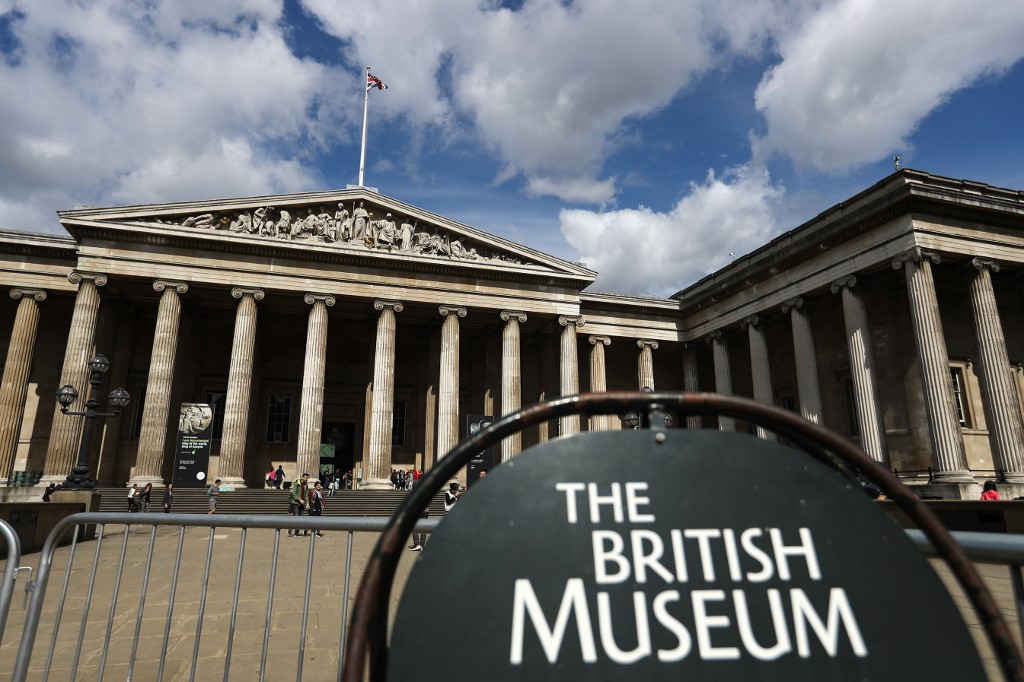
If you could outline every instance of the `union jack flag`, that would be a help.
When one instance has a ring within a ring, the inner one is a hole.
[[[367,92],[374,88],[381,90],[388,89],[388,86],[382,81],[378,78],[368,73],[367,78]]]

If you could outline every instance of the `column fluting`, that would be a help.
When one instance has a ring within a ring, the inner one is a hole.
[[[720,329],[709,334],[707,338],[712,345],[714,367],[715,373],[715,389],[718,394],[725,395],[732,395],[732,389],[731,368],[729,359],[727,338]],[[719,431],[735,431],[735,420],[730,417],[718,416]]]
[[[610,345],[611,339],[606,336],[591,335],[587,338],[592,347],[590,355],[590,391],[595,392],[607,392],[605,347]],[[609,429],[609,415],[596,415],[591,418],[591,429],[595,431],[604,431]]]
[[[179,296],[187,293],[189,286],[184,282],[157,280],[153,283],[154,290],[162,293],[159,305],[146,388],[146,395],[135,470],[131,482],[144,486],[147,482],[159,487],[163,485],[162,471],[164,461],[179,330],[181,304]]]
[[[800,408],[802,416],[813,423],[820,424],[822,411],[819,380],[813,336],[808,315],[803,309],[804,300],[800,297],[796,297],[785,302],[782,307],[782,313],[789,313],[790,317],[796,365],[797,382]]]
[[[506,323],[502,335],[502,352],[501,413],[503,417],[520,409],[521,405],[522,378],[521,363],[521,337],[520,324],[527,322],[527,315],[523,311],[500,311],[500,319]],[[501,441],[501,461],[506,462],[519,453],[522,448],[522,432],[517,432]]]
[[[760,322],[760,318],[757,314],[746,317],[742,322],[748,333],[754,400],[769,405],[774,405],[774,395],[771,378],[768,352],[763,328]],[[773,432],[760,426],[756,426],[756,432],[760,438],[771,441],[777,441],[777,438]]]
[[[560,392],[563,397],[579,393],[578,361],[576,331],[585,325],[585,319],[581,316],[560,316],[558,322],[563,328],[560,341]],[[559,418],[559,436],[578,433],[580,429],[579,415],[572,415]]]
[[[83,404],[87,397],[90,372],[87,364],[94,351],[94,340],[97,316],[100,302],[99,288],[107,283],[106,275],[74,271],[67,278],[79,286],[76,297],[60,380],[60,386],[69,384],[75,387]],[[57,409],[54,414],[41,485],[64,482],[77,460],[83,423],[82,417],[65,415]]]
[[[388,489],[393,487],[389,479],[390,475],[393,425],[395,352],[396,330],[396,314],[404,309],[403,303],[396,301],[374,300],[374,309],[379,311],[375,348],[369,445],[364,475],[365,487],[371,489]]]
[[[936,467],[934,482],[970,483],[974,480],[967,468],[966,457],[961,430],[954,403],[952,381],[931,268],[932,263],[938,264],[939,259],[937,255],[916,249],[893,260],[891,267],[904,270],[916,345]]]
[[[638,360],[638,389],[646,388],[655,389],[654,371],[653,364],[653,350],[659,348],[658,341],[641,339],[636,342],[639,349]]]
[[[6,485],[13,470],[24,415],[29,377],[37,334],[40,312],[38,303],[46,300],[47,292],[39,289],[15,288],[10,291],[11,298],[19,301],[13,329],[0,385],[0,486]]]
[[[700,391],[699,378],[699,370],[696,350],[690,342],[683,344],[683,380],[684,390],[688,392],[695,393]],[[702,419],[700,415],[689,415],[686,419],[686,428],[691,429],[700,429],[702,426]]]
[[[973,322],[979,353],[982,395],[988,414],[989,437],[996,465],[1005,471],[1007,481],[1013,483],[1024,482],[1024,433],[1018,399],[1013,382],[1005,340],[994,292],[991,273],[999,271],[999,263],[974,257],[972,264],[976,271],[970,284],[970,298]]]
[[[303,300],[310,308],[307,324],[307,332],[299,422],[296,469],[299,473],[308,472],[312,474],[320,471],[320,450],[323,415],[324,382],[329,319],[328,308],[335,305],[336,299],[329,294],[306,293]]]
[[[441,338],[438,390],[438,407],[437,454],[438,458],[444,457],[459,441],[460,340],[459,327],[459,318],[467,316],[466,308],[449,305],[441,305],[438,310],[443,319]]]
[[[225,409],[218,471],[223,485],[238,488],[245,488],[244,473],[246,445],[253,373],[253,364],[258,312],[256,303],[265,297],[263,289],[236,287],[231,290],[232,297],[238,299],[225,404]]]

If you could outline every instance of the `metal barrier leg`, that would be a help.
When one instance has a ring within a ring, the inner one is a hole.
[[[236,627],[239,596],[242,577],[245,543],[248,529],[242,528],[241,535],[236,573],[236,581],[233,598],[229,630],[225,657],[224,682],[228,682],[234,636]]]
[[[156,525],[151,528],[150,538],[143,580],[137,613],[136,624],[129,660],[127,675],[128,680],[132,679],[133,672],[136,659],[141,630],[151,568],[154,551],[156,534]]]
[[[353,531],[347,531],[347,537],[346,560],[345,566],[342,608],[340,645],[339,650],[338,682],[341,682],[344,657],[344,652],[347,633],[348,612],[348,608],[350,592],[350,582],[352,559],[354,536]]]
[[[204,614],[206,602],[206,597],[209,586],[209,581],[213,552],[215,533],[215,527],[211,527],[210,529],[207,553],[197,621],[197,626],[189,681],[195,682],[195,678],[200,647]]]
[[[4,521],[0,521],[0,532],[6,543],[8,551],[7,563],[5,567],[0,585],[0,643],[2,643],[4,631],[10,606],[12,601],[17,572],[21,557],[21,550],[19,538],[11,526]]]
[[[82,649],[85,631],[86,627],[97,574],[105,525],[99,527],[99,535],[97,539],[89,585],[84,606],[82,620],[71,671],[70,679],[75,679]],[[50,665],[52,659],[48,659],[46,663],[46,675],[48,676]]]
[[[66,599],[72,567],[76,551],[79,532],[83,526],[76,525],[73,532],[73,536],[67,566],[59,603],[63,605]],[[47,660],[47,669],[44,675],[44,682],[47,679],[49,671],[49,661],[52,661],[54,653],[62,618],[63,609],[59,608],[56,614],[54,628],[49,648]]]
[[[169,596],[169,600],[157,678],[157,682],[162,682],[164,672],[170,632],[172,621],[175,599],[180,567],[185,533],[185,526],[181,526],[179,530],[177,554],[176,555]]]
[[[119,559],[108,618],[107,625],[98,673],[98,679],[102,680],[105,668],[113,626],[114,620],[117,614],[117,604],[120,586],[123,575],[125,559],[130,531],[130,526],[126,525],[124,531],[121,552]]]
[[[1010,564],[1009,569],[1018,619],[1018,629],[1024,642],[1024,579],[1022,579],[1022,566],[1018,564]]]
[[[309,603],[311,595],[311,585],[316,534],[311,532],[307,565],[304,601],[300,638],[299,655],[297,669],[297,682],[301,682],[306,643]]]
[[[265,627],[261,657],[261,662],[259,678],[259,682],[265,682],[266,676],[266,667],[269,645],[269,641],[272,618],[277,564],[279,555],[280,535],[280,529],[276,529],[275,533],[274,546],[271,564],[270,582],[268,592],[268,601],[266,615]]]

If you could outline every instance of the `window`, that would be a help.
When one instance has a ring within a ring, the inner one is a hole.
[[[206,402],[211,408],[213,416],[211,440],[219,441],[222,437],[226,398],[226,393],[222,391],[208,391],[206,394]]]
[[[406,422],[406,401],[395,401],[393,405],[393,418],[392,447],[404,447],[406,440],[405,436]]]
[[[269,404],[267,424],[267,443],[288,443],[290,429],[290,417],[292,398],[288,396],[279,396],[271,394],[269,398]]]
[[[138,440],[141,435],[146,395],[146,385],[139,385],[135,393],[132,397],[136,407],[135,417],[132,429],[132,438]]]
[[[954,366],[950,368],[954,402],[957,417],[961,428],[969,429],[972,428],[971,415],[970,413],[963,368]]]

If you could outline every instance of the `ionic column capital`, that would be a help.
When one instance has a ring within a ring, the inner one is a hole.
[[[506,310],[499,312],[500,319],[505,322],[508,322],[514,318],[520,323],[525,323],[527,320],[527,314],[521,311]]]
[[[604,336],[592,335],[588,337],[588,342],[592,345],[598,345],[609,346],[611,342],[610,337]]]
[[[258,288],[238,287],[231,288],[231,295],[233,298],[240,299],[244,296],[252,296],[255,301],[263,300],[265,294],[263,290]]]
[[[994,273],[998,273],[1000,270],[1000,264],[995,260],[976,257],[971,260],[971,265],[979,272],[987,269]]]
[[[73,270],[68,276],[69,281],[74,284],[80,284],[84,281],[91,282],[94,286],[99,287],[105,286],[109,278],[104,274]]]
[[[916,263],[920,263],[926,259],[937,266],[941,261],[940,256],[936,253],[915,247],[893,258],[891,265],[894,270],[900,270],[906,262],[911,261]]]
[[[38,302],[44,301],[47,297],[47,291],[39,289],[25,288],[19,288],[12,288],[9,293],[10,297],[15,300],[18,300],[24,297],[27,298],[31,298]]]
[[[783,302],[781,309],[784,314],[788,314],[793,309],[799,309],[803,307],[804,299],[800,295]]]
[[[303,300],[308,305],[312,305],[317,302],[321,302],[330,307],[335,305],[336,301],[335,296],[328,294],[310,292],[305,294]]]
[[[386,308],[392,309],[395,313],[402,312],[404,308],[403,302],[392,300],[376,299],[373,304],[374,309],[378,311],[382,311]]]
[[[558,319],[559,326],[566,327],[570,325],[574,325],[578,329],[582,327],[587,323],[583,316],[560,316]]]
[[[749,327],[755,327],[760,323],[760,318],[757,314],[753,314],[744,318],[740,323],[742,328],[745,329]]]
[[[447,317],[450,315],[455,315],[460,318],[463,318],[467,316],[467,310],[463,307],[451,305],[441,305],[438,309],[438,313],[443,317]]]
[[[153,289],[158,292],[163,292],[168,288],[172,288],[180,295],[187,293],[189,289],[189,284],[185,282],[180,281],[164,280],[158,279],[153,282]]]
[[[835,280],[832,284],[830,289],[832,294],[836,294],[846,287],[851,289],[856,286],[858,281],[856,275],[848,275]]]
[[[710,344],[716,341],[719,341],[724,339],[727,335],[721,330],[716,330],[708,333],[705,337],[705,341]]]
[[[639,339],[636,342],[637,347],[641,349],[648,347],[652,349],[658,349],[659,345],[659,342],[655,340]]]

